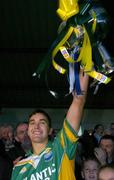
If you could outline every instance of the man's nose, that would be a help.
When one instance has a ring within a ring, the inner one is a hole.
[[[107,152],[107,148],[105,147],[103,147],[103,149],[105,152],[106,153]]]
[[[94,170],[89,170],[89,173],[92,174],[94,173]]]
[[[40,125],[41,124],[37,123],[34,125],[34,128],[39,129]]]

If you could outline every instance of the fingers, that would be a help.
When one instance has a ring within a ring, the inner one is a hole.
[[[84,97],[86,97],[88,86],[89,80],[89,76],[85,73],[83,68],[80,68],[79,76],[80,82],[81,94],[77,95],[76,91],[73,91],[72,94],[74,98],[75,96],[78,97],[84,95],[86,96]]]
[[[86,93],[87,91],[89,80],[89,76],[85,73],[83,69],[80,69],[80,75],[79,73],[80,79],[80,84],[82,92]]]
[[[94,151],[94,153],[96,157],[103,166],[106,162],[106,153],[103,149],[99,148],[95,148]]]

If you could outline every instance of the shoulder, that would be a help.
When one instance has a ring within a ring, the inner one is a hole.
[[[28,164],[29,162],[31,165],[32,161],[32,156],[30,156],[21,160],[15,164],[14,168],[17,167]]]

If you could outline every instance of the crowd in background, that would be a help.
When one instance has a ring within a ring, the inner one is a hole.
[[[31,147],[31,144],[28,135],[27,136],[28,125],[26,122],[22,122],[16,125],[15,131],[11,125],[9,125],[5,124],[0,126],[0,180],[10,180],[13,166],[20,160],[25,157],[25,156],[27,152]]]
[[[112,168],[113,172],[113,177],[114,175],[114,170],[113,166],[114,162],[114,123],[111,123],[109,127],[108,128],[104,128],[103,124],[98,124],[92,129],[84,130],[83,134],[79,137],[77,149],[76,153],[75,170],[76,179],[79,180],[95,180],[99,179],[100,180],[100,178],[98,178],[98,174],[101,175],[103,174],[99,172],[102,171],[104,166],[105,171]],[[28,126],[27,122],[22,122],[18,124],[17,125],[15,129],[11,126],[12,125],[6,124],[0,125],[0,180],[10,180],[13,166],[20,160],[26,157],[27,153],[31,148],[31,144],[29,138],[27,134]],[[53,129],[49,139],[53,141],[54,138],[56,138],[56,131]],[[109,167],[105,168],[107,167],[105,166],[111,166]]]
[[[83,134],[79,139],[78,146],[76,154],[76,165],[75,170],[76,168],[76,174],[77,180],[83,180],[81,179],[88,180],[100,180],[98,177],[98,172],[99,168],[104,167],[102,166],[111,165],[113,168],[114,164],[114,123],[111,123],[108,128],[104,128],[103,124],[97,124],[94,128],[94,129],[85,130]],[[114,178],[114,173],[113,175],[113,180]],[[108,178],[106,179],[108,180]],[[103,178],[102,180],[104,180]],[[113,170],[114,172],[114,169]]]

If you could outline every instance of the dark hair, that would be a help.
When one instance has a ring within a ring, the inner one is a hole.
[[[98,129],[100,126],[104,128],[103,124],[97,124],[96,126],[95,124],[94,131]]]
[[[41,109],[38,109],[34,111],[29,115],[29,119],[32,117],[30,116],[36,115],[34,114],[40,113],[44,115],[44,117],[45,115],[48,120],[48,124],[50,128],[51,126],[51,119],[48,113],[45,111]]]
[[[89,157],[86,158],[82,161],[81,170],[85,169],[84,168],[85,163],[89,161],[93,161],[97,163],[98,165],[98,167],[100,167],[100,163],[96,157],[94,156]]]

